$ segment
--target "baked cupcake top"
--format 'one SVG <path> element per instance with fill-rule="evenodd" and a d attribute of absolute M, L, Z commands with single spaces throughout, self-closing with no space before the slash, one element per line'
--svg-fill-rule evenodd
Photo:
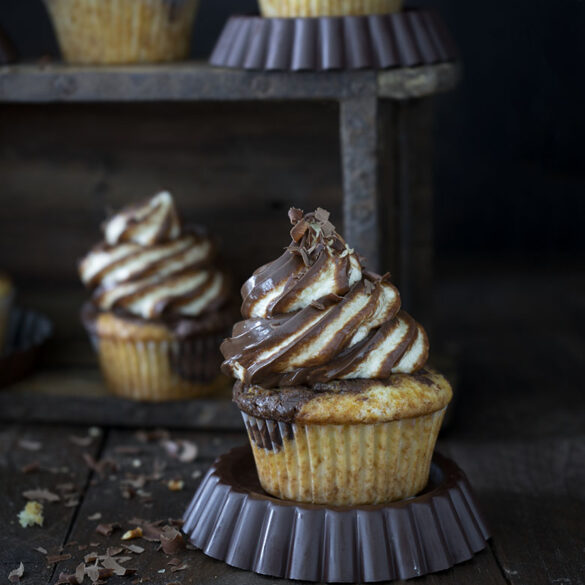
<path fill-rule="evenodd" d="M 80 263 L 79 270 L 82 282 L 92 291 L 92 304 L 102 311 L 114 311 L 148 320 L 157 320 L 169 317 L 182 318 L 200 317 L 225 305 L 229 297 L 229 287 L 226 274 L 215 266 L 216 246 L 201 228 L 183 229 L 170 193 L 162 192 L 141 203 L 125 208 L 103 224 L 104 241 L 95 246 Z"/>
<path fill-rule="evenodd" d="M 221 369 L 245 385 L 258 385 L 264 388 L 293 387 L 311 387 L 339 380 L 386 380 L 395 373 L 410 374 L 421 369 L 427 361 L 429 346 L 425 330 L 401 308 L 400 294 L 387 275 L 381 276 L 365 270 L 361 259 L 346 243 L 329 220 L 329 213 L 322 209 L 304 215 L 300 210 L 292 208 L 289 213 L 292 241 L 280 258 L 259 268 L 241 289 L 243 320 L 234 326 L 231 338 L 225 340 L 221 347 L 225 360 Z"/>

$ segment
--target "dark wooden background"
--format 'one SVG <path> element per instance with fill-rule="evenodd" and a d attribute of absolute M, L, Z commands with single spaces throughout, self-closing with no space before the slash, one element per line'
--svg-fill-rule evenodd
<path fill-rule="evenodd" d="M 580 0 L 517 2 L 492 2 L 487 6 L 443 0 L 407 0 L 406 4 L 436 7 L 446 21 L 460 48 L 465 73 L 457 90 L 437 99 L 436 145 L 436 243 L 441 256 L 513 255 L 516 261 L 555 261 L 562 257 L 578 255 L 581 260 L 585 251 L 585 232 L 581 227 L 585 212 L 585 167 L 582 161 L 582 146 L 585 141 L 585 112 L 582 105 L 585 94 L 585 79 L 579 72 L 579 65 L 585 55 L 585 6 Z M 29 59 L 58 53 L 53 33 L 41 0 L 1 0 L 0 22 L 14 38 L 23 56 Z M 208 54 L 227 16 L 234 12 L 246 13 L 256 10 L 256 0 L 202 0 L 194 31 L 193 55 L 201 59 Z M 319 124 L 319 112 L 312 118 Z"/>

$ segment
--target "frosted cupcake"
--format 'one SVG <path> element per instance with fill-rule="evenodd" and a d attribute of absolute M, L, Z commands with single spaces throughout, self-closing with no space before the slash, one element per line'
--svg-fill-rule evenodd
<path fill-rule="evenodd" d="M 188 56 L 192 28 L 198 5 L 198 0 L 44 0 L 55 28 L 64 59 L 70 63 L 91 64 L 110 64 L 163 62 L 184 59 Z"/>
<path fill-rule="evenodd" d="M 338 505 L 375 504 L 397 500 L 417 494 L 427 483 L 432 454 L 446 408 L 452 396 L 450 385 L 439 373 L 425 367 L 429 348 L 425 330 L 401 308 L 400 296 L 387 275 L 381 276 L 364 270 L 359 257 L 336 232 L 324 209 L 305 215 L 299 210 L 290 210 L 292 242 L 280 258 L 258 269 L 242 288 L 242 321 L 234 326 L 232 336 L 220 346 L 225 359 L 222 369 L 236 379 L 233 395 L 245 421 L 262 487 L 273 496 L 297 501 Z"/>
<path fill-rule="evenodd" d="M 162 192 L 143 203 L 123 209 L 103 225 L 104 241 L 96 246 L 80 263 L 79 270 L 82 281 L 92 292 L 91 300 L 83 306 L 82 319 L 97 349 L 102 371 L 108 386 L 115 394 L 132 399 L 158 401 L 196 397 L 211 393 L 221 386 L 219 345 L 233 321 L 229 301 L 230 297 L 228 279 L 225 273 L 215 266 L 216 248 L 212 240 L 200 229 L 183 229 L 177 215 L 172 197 L 168 192 Z"/>
<path fill-rule="evenodd" d="M 402 9 L 402 0 L 259 0 L 261 10 L 263 17 L 308 17 L 331 16 L 353 16 L 373 14 L 383 14 L 396 12 Z"/>

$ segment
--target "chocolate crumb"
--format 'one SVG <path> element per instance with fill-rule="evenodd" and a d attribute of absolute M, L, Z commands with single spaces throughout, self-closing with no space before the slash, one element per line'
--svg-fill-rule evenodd
<path fill-rule="evenodd" d="M 96 532 L 105 536 L 109 536 L 116 530 L 120 528 L 120 524 L 118 523 L 109 523 L 107 524 L 103 523 L 105 524 L 100 524 L 95 528 Z"/>

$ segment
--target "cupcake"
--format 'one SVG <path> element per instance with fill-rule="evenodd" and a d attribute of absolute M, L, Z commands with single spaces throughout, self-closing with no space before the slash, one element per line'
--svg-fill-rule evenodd
<path fill-rule="evenodd" d="M 259 0 L 261 10 L 263 17 L 309 17 L 344 16 L 355 16 L 373 14 L 384 14 L 400 11 L 402 7 L 402 0 Z"/>
<path fill-rule="evenodd" d="M 7 338 L 10 318 L 10 314 L 14 293 L 13 286 L 11 280 L 7 275 L 0 273 L 0 355 L 4 354 Z"/>
<path fill-rule="evenodd" d="M 400 294 L 387 275 L 380 276 L 364 269 L 361 259 L 336 232 L 327 212 L 321 209 L 305 215 L 300 210 L 290 209 L 292 241 L 281 257 L 257 270 L 241 289 L 243 320 L 234 326 L 232 336 L 220 346 L 224 357 L 223 371 L 236 379 L 232 394 L 245 422 L 262 488 L 271 495 L 289 500 L 334 505 L 379 504 L 413 496 L 426 486 L 435 443 L 452 390 L 442 375 L 426 366 L 429 346 L 425 330 L 401 308 Z"/>
<path fill-rule="evenodd" d="M 198 0 L 44 0 L 51 16 L 64 59 L 70 63 L 91 64 L 111 64 L 164 62 L 185 59 L 189 52 L 191 32 L 198 5 Z"/>
<path fill-rule="evenodd" d="M 81 279 L 91 292 L 91 299 L 82 308 L 82 319 L 97 350 L 102 371 L 108 386 L 113 393 L 127 398 L 156 401 L 196 397 L 211 393 L 224 385 L 219 369 L 221 358 L 218 346 L 233 322 L 228 279 L 225 273 L 215 266 L 216 246 L 201 228 L 183 229 L 176 212 L 172 196 L 167 192 L 161 192 L 145 202 L 122 210 L 103 225 L 104 241 L 92 249 L 79 265 Z"/>

